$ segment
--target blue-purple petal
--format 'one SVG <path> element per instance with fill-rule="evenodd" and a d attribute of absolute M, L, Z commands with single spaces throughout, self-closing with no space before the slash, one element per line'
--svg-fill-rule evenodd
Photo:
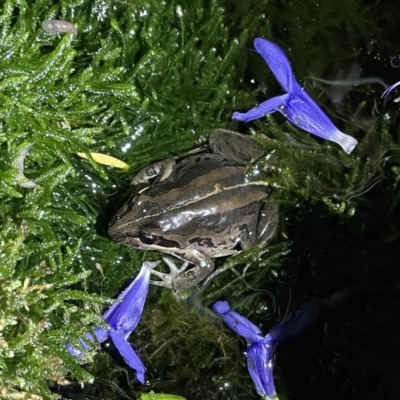
<path fill-rule="evenodd" d="M 158 265 L 159 261 L 155 262 L 144 262 L 142 267 L 138 275 L 135 279 L 124 291 L 117 299 L 121 302 L 113 304 L 113 305 L 104 315 L 104 319 L 110 326 L 112 331 L 121 332 L 121 330 L 126 338 L 135 329 L 141 317 L 143 310 L 149 287 L 150 275 L 151 269 Z"/>
<path fill-rule="evenodd" d="M 142 362 L 125 338 L 121 334 L 111 331 L 110 336 L 117 349 L 125 361 L 130 367 L 136 371 L 136 376 L 139 382 L 143 384 L 145 383 L 145 368 Z"/>
<path fill-rule="evenodd" d="M 276 392 L 273 377 L 273 359 L 276 347 L 271 338 L 267 337 L 261 342 L 255 343 L 248 347 L 247 354 L 247 364 L 249 373 L 255 385 L 257 393 L 261 396 L 268 396 L 268 399 L 276 394 Z"/>
<path fill-rule="evenodd" d="M 66 347 L 69 353 L 73 356 L 77 357 L 81 357 L 83 354 L 83 352 L 79 350 L 78 350 L 72 346 L 72 345 L 68 343 L 67 345 L 66 343 Z"/>
<path fill-rule="evenodd" d="M 99 343 L 101 343 L 107 340 L 109 335 L 109 330 L 105 329 L 101 327 L 99 327 L 94 330 L 94 333 Z"/>
<path fill-rule="evenodd" d="M 85 352 L 76 349 L 70 344 L 69 343 L 65 345 L 70 354 L 77 357 L 81 357 L 84 353 Z M 90 346 L 81 338 L 79 340 L 81 344 L 85 351 L 86 352 L 90 350 Z M 94 340 L 93 336 L 89 333 L 86 333 L 86 338 L 93 342 Z"/>
<path fill-rule="evenodd" d="M 90 350 L 90 346 L 82 339 L 80 339 L 80 342 L 85 350 L 85 351 L 89 351 Z"/>
<path fill-rule="evenodd" d="M 282 87 L 286 92 L 290 93 L 292 90 L 292 85 L 295 80 L 291 66 L 289 61 L 287 57 L 280 47 L 273 43 L 265 39 L 261 38 L 256 38 L 254 41 L 254 46 L 257 51 L 263 58 Z"/>
<path fill-rule="evenodd" d="M 296 84 L 286 103 L 286 109 L 282 111 L 282 112 L 292 124 L 306 131 L 324 139 L 335 142 L 341 146 L 345 152 L 349 154 L 353 150 L 357 143 L 356 139 L 339 131 L 325 114 L 308 94 L 297 84 Z"/>
<path fill-rule="evenodd" d="M 281 107 L 285 107 L 285 104 L 289 96 L 288 94 L 284 94 L 270 99 L 266 101 L 251 109 L 245 113 L 234 112 L 231 119 L 244 122 L 249 122 L 253 120 L 258 119 L 266 115 L 280 110 Z"/>
<path fill-rule="evenodd" d="M 239 335 L 243 337 L 250 343 L 258 341 L 264 339 L 259 328 L 244 317 L 237 313 L 231 310 L 229 304 L 225 301 L 218 301 L 213 305 L 213 309 L 216 313 L 222 317 L 226 325 L 232 330 Z"/>

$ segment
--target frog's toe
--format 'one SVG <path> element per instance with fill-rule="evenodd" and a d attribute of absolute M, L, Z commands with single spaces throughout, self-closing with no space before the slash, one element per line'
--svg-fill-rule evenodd
<path fill-rule="evenodd" d="M 167 274 L 157 271 L 153 269 L 151 272 L 152 276 L 153 275 L 161 279 L 156 281 L 150 280 L 150 284 L 165 287 L 171 289 L 173 289 L 173 280 L 175 276 L 175 275 L 171 270 L 171 274 Z"/>
<path fill-rule="evenodd" d="M 157 276 L 161 278 L 163 280 L 157 281 L 150 280 L 150 284 L 159 286 L 164 287 L 168 289 L 174 289 L 173 280 L 173 278 L 166 274 L 162 274 L 165 275 L 163 279 L 162 277 L 157 274 Z"/>
<path fill-rule="evenodd" d="M 170 270 L 170 275 L 176 276 L 182 273 L 187 269 L 190 264 L 188 261 L 186 261 L 182 264 L 180 268 L 177 267 L 174 261 L 169 258 L 165 257 L 162 257 L 163 260 Z"/>
<path fill-rule="evenodd" d="M 194 262 L 185 261 L 178 269 L 175 262 L 168 258 L 163 258 L 164 261 L 170 269 L 170 273 L 166 274 L 158 271 L 152 270 L 151 273 L 161 279 L 160 281 L 150 281 L 151 284 L 169 288 L 175 291 L 179 291 L 188 289 L 196 285 L 209 275 L 212 272 L 214 265 L 210 258 L 208 263 L 204 262 L 205 266 L 200 266 L 196 265 L 192 268 L 187 268 Z M 206 261 L 209 258 L 204 257 Z"/>
<path fill-rule="evenodd" d="M 180 268 L 177 267 L 174 261 L 168 258 L 164 257 L 163 256 L 163 260 L 170 270 L 170 273 L 168 274 L 157 271 L 154 269 L 151 270 L 151 273 L 162 280 L 152 281 L 151 279 L 150 284 L 151 284 L 171 289 L 176 290 L 176 285 L 175 278 L 186 270 L 190 264 L 188 261 L 184 262 Z"/>

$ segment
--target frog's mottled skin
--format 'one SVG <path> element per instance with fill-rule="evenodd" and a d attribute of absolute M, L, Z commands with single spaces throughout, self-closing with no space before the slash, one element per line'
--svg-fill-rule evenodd
<path fill-rule="evenodd" d="M 173 263 L 168 263 L 171 269 L 171 274 L 167 275 L 154 271 L 152 272 L 164 280 L 152 283 L 178 290 L 186 289 L 198 283 L 210 274 L 214 268 L 213 258 L 235 254 L 239 247 L 243 250 L 264 246 L 272 236 L 276 228 L 278 219 L 278 205 L 263 202 L 271 192 L 271 188 L 263 181 L 246 181 L 244 177 L 246 166 L 264 153 L 251 138 L 237 133 L 219 129 L 210 138 L 210 146 L 213 153 L 190 156 L 175 164 L 174 160 L 170 159 L 155 163 L 140 171 L 133 181 L 135 185 L 145 182 L 158 175 L 158 180 L 136 195 L 130 198 L 112 220 L 109 227 L 109 233 L 112 238 L 130 247 L 146 250 L 155 250 L 177 257 L 187 262 L 178 270 Z M 193 268 L 187 270 L 188 264 L 196 264 Z"/>

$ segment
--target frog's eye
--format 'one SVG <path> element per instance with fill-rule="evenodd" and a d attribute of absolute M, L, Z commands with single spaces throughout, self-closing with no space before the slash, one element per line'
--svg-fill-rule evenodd
<path fill-rule="evenodd" d="M 150 245 L 155 243 L 157 239 L 156 236 L 155 236 L 151 234 L 147 234 L 143 232 L 140 232 L 139 235 L 139 239 L 143 244 Z"/>

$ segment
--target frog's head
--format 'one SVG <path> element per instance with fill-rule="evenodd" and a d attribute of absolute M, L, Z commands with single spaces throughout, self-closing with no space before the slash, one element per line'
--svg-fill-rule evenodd
<path fill-rule="evenodd" d="M 139 249 L 144 249 L 149 248 L 146 246 L 151 246 L 154 241 L 151 232 L 143 232 L 143 227 L 141 221 L 142 219 L 138 209 L 138 196 L 132 196 L 118 211 L 111 220 L 109 224 L 108 232 L 111 238 L 116 241 L 124 244 L 127 246 Z"/>
<path fill-rule="evenodd" d="M 154 250 L 170 254 L 174 253 L 179 250 L 179 246 L 177 242 L 168 239 L 161 229 L 156 218 L 149 213 L 147 209 L 143 209 L 139 196 L 132 196 L 112 218 L 109 225 L 108 232 L 112 239 L 125 245 L 136 249 L 147 250 Z"/>

